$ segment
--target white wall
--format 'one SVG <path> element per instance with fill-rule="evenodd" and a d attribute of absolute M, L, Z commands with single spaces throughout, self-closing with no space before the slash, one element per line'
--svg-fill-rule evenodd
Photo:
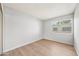
<path fill-rule="evenodd" d="M 73 45 L 73 30 L 71 34 L 65 33 L 61 33 L 53 32 L 52 26 L 54 22 L 61 20 L 69 20 L 69 19 L 73 20 L 73 14 L 69 14 L 71 15 L 67 15 L 55 18 L 50 19 L 46 21 L 44 21 L 44 26 L 43 24 L 44 30 L 43 29 L 44 32 L 43 37 L 46 39 L 48 39 L 60 42 Z"/>
<path fill-rule="evenodd" d="M 78 4 L 74 14 L 74 45 L 78 55 L 79 55 L 79 4 Z"/>
<path fill-rule="evenodd" d="M 4 39 L 3 37 L 4 41 L 4 49 L 3 47 L 4 51 L 7 51 L 21 46 L 27 44 L 41 39 L 42 32 L 41 34 L 42 30 L 42 22 L 39 20 L 35 18 L 28 14 L 22 13 L 9 8 L 4 6 L 3 13 L 4 11 Z"/>

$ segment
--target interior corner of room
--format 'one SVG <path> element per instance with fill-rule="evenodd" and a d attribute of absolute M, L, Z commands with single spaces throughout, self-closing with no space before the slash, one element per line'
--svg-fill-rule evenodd
<path fill-rule="evenodd" d="M 13 51 L 8 54 L 13 53 L 12 55 L 16 53 L 15 51 L 19 51 L 17 50 L 21 51 L 16 54 L 18 54 L 22 53 L 24 56 L 25 54 L 30 55 L 38 55 L 38 56 L 43 54 L 43 56 L 45 52 L 51 52 L 52 50 L 54 51 L 52 53 L 48 53 L 44 55 L 54 55 L 56 52 L 55 56 L 60 54 L 56 54 L 59 53 L 60 53 L 60 52 L 56 50 L 53 50 L 56 49 L 58 48 L 61 52 L 62 49 L 61 47 L 65 47 L 64 48 L 63 50 L 64 54 L 62 53 L 61 55 L 65 55 L 69 50 L 70 51 L 70 54 L 66 54 L 69 55 L 75 55 L 75 53 L 71 51 L 76 51 L 77 55 L 79 55 L 79 32 L 78 34 L 79 30 L 78 26 L 79 20 L 79 4 L 77 3 L 62 3 L 64 4 L 60 3 L 40 3 L 36 4 L 32 3 L 26 4 L 28 3 L 10 3 L 12 4 L 5 3 L 1 3 L 2 11 L 1 10 L 1 9 L 0 7 L 0 22 L 4 22 L 2 23 L 4 24 L 0 23 L 0 54 L 2 52 L 6 54 L 6 52 L 11 51 Z M 23 54 L 22 51 L 20 50 L 24 49 L 24 51 L 28 52 L 28 54 L 23 52 Z M 66 25 L 64 24 L 68 21 L 71 21 L 71 24 L 67 23 Z M 1 37 L 2 37 L 2 33 L 3 35 L 3 40 Z M 70 49 L 68 50 L 67 49 L 68 47 Z M 3 11 L 3 16 L 2 14 L 1 11 L 2 13 Z M 3 19 L 1 18 L 2 16 L 3 18 Z M 3 28 L 3 30 L 2 30 L 1 28 Z M 53 49 L 53 48 L 54 46 L 55 48 Z M 39 50 L 42 49 L 42 51 Z M 30 50 L 33 49 L 35 50 Z M 3 31 L 3 33 L 1 32 Z M 3 48 L 3 52 L 2 50 Z M 68 26 L 70 27 L 67 27 Z M 61 29 L 62 28 L 64 29 Z M 18 49 L 19 48 L 21 49 Z M 51 51 L 48 51 L 49 50 Z M 33 53 L 35 54 L 32 54 Z"/>

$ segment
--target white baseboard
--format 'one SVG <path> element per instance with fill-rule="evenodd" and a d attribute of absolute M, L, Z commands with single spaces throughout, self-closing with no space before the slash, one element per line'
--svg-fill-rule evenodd
<path fill-rule="evenodd" d="M 23 46 L 26 45 L 30 44 L 36 41 L 40 40 L 42 39 L 37 39 L 39 40 L 36 40 L 26 43 L 19 45 L 15 47 L 9 49 L 3 50 L 3 52 L 7 52 L 15 49 Z M 61 42 L 59 43 L 63 43 L 65 42 Z M 54 41 L 56 40 L 51 40 Z M 48 40 L 50 39 L 48 39 L 46 38 Z M 59 42 L 58 40 L 57 42 Z M 65 44 L 67 44 L 66 42 Z M 69 43 L 69 45 L 70 45 L 70 44 Z M 44 39 L 45 39 L 45 38 L 44 38 Z"/>
<path fill-rule="evenodd" d="M 70 45 L 75 46 L 73 44 L 66 42 L 55 40 L 52 39 L 52 40 L 49 38 L 43 38 L 45 39 L 58 42 Z"/>
<path fill-rule="evenodd" d="M 10 51 L 23 46 L 26 45 L 30 44 L 39 40 L 33 40 L 35 41 L 33 41 L 26 43 L 19 45 L 15 47 L 9 49 L 3 50 L 3 53 Z M 38 39 L 40 40 L 42 39 Z"/>

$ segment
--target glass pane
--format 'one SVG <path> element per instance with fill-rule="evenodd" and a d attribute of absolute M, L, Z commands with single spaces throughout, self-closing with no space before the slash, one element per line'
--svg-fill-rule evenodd
<path fill-rule="evenodd" d="M 62 31 L 71 32 L 71 27 L 64 27 L 63 26 Z"/>
<path fill-rule="evenodd" d="M 58 29 L 55 27 L 54 26 L 53 31 L 57 31 Z"/>

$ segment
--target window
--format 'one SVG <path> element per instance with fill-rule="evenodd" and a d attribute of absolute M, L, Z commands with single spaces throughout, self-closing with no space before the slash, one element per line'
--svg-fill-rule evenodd
<path fill-rule="evenodd" d="M 61 20 L 63 21 L 59 21 L 54 24 L 53 25 L 53 31 L 60 32 L 71 32 L 72 28 L 72 25 L 71 20 Z"/>

